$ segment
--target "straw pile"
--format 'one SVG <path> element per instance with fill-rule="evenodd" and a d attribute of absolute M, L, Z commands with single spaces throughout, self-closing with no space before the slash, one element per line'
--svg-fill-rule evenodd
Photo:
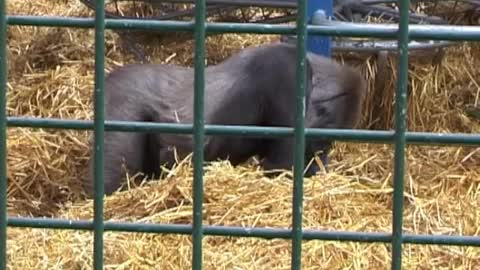
<path fill-rule="evenodd" d="M 91 95 L 93 82 L 93 30 L 28 27 L 9 27 L 9 58 L 8 115 L 15 116 L 58 117 L 65 119 L 92 119 Z M 80 179 L 86 167 L 89 132 L 37 129 L 9 128 L 8 136 L 9 215 L 50 216 L 76 219 L 92 217 L 92 202 L 85 199 L 80 186 Z M 331 173 L 309 178 L 305 184 L 304 227 L 314 229 L 391 232 L 393 151 L 392 146 L 345 143 L 338 142 L 332 155 Z M 413 233 L 479 235 L 480 215 L 480 154 L 478 149 L 469 147 L 408 147 L 404 231 Z M 480 48 L 470 43 L 448 50 L 442 66 L 434 66 L 412 60 L 409 85 L 409 129 L 419 131 L 479 132 L 479 122 L 465 113 L 467 107 L 478 104 Z M 206 167 L 204 219 L 206 224 L 289 228 L 291 223 L 291 204 L 292 184 L 283 176 L 273 179 L 263 178 L 258 168 L 249 165 L 233 168 L 226 162 L 218 162 Z M 106 200 L 105 218 L 112 220 L 187 224 L 191 222 L 192 204 L 191 192 L 192 172 L 189 160 L 184 160 L 165 181 L 153 182 L 115 194 Z M 93 237 L 89 232 L 9 228 L 8 233 L 8 263 L 11 269 L 91 269 Z M 122 233 L 105 233 L 105 269 L 190 269 L 191 241 L 189 236 Z M 212 237 L 205 237 L 205 269 L 288 269 L 290 264 L 290 241 Z M 389 269 L 390 245 L 311 241 L 303 243 L 303 269 Z M 478 248 L 406 245 L 404 252 L 404 269 L 480 269 L 480 252 Z M 391 58 L 390 73 L 386 89 L 380 93 L 370 90 L 361 127 L 387 129 L 392 127 L 395 74 L 395 61 Z M 66 15 L 83 16 L 92 14 L 76 1 L 13 1 L 8 1 L 8 14 Z M 178 42 L 174 36 L 151 41 L 147 52 L 153 62 L 168 62 L 191 65 L 193 41 Z M 259 44 L 278 38 L 273 36 L 225 35 L 208 38 L 208 64 L 215 63 L 243 47 Z M 118 46 L 118 36 L 107 31 L 107 69 L 133 61 L 131 55 Z M 371 58 L 361 64 L 373 87 L 376 73 L 375 59 Z"/>

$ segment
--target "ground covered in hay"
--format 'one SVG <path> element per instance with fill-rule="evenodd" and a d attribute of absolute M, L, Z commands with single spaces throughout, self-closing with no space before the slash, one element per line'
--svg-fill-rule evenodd
<path fill-rule="evenodd" d="M 65 119 L 92 119 L 93 55 L 93 30 L 12 26 L 8 32 L 9 79 L 8 86 L 8 115 L 15 116 L 54 117 Z M 89 132 L 38 129 L 8 128 L 8 214 L 15 216 L 50 216 L 76 219 L 92 217 L 92 201 L 86 200 L 80 185 L 87 161 Z M 332 155 L 331 172 L 307 179 L 305 186 L 304 226 L 313 229 L 384 232 L 390 232 L 392 211 L 392 171 L 393 147 L 386 145 L 371 145 L 338 142 Z M 407 233 L 480 235 L 480 154 L 477 148 L 468 147 L 410 146 L 408 150 L 404 228 Z M 478 105 L 480 50 L 479 45 L 465 44 L 448 50 L 441 65 L 430 65 L 413 58 L 410 73 L 409 129 L 417 131 L 462 132 L 479 132 L 479 121 L 466 112 L 473 105 Z M 291 223 L 291 204 L 292 184 L 283 176 L 273 179 L 263 178 L 258 168 L 252 166 L 232 167 L 226 162 L 219 162 L 205 168 L 205 224 L 288 228 Z M 192 169 L 187 159 L 169 175 L 166 181 L 154 182 L 113 195 L 106 200 L 105 217 L 110 220 L 174 223 L 191 223 L 192 203 L 191 193 Z M 91 269 L 93 235 L 88 232 L 8 228 L 8 263 L 11 269 Z M 191 242 L 188 236 L 108 232 L 105 237 L 105 269 L 190 269 Z M 290 269 L 290 241 L 212 237 L 205 237 L 205 269 Z M 303 244 L 303 269 L 389 269 L 390 247 L 386 244 L 369 244 L 310 241 Z M 404 245 L 404 269 L 480 269 L 480 248 Z M 362 128 L 391 129 L 393 122 L 394 72 L 395 60 L 391 59 L 387 87 L 380 93 L 372 90 L 377 73 L 375 59 L 369 58 L 360 64 L 371 83 Z M 146 52 L 152 62 L 167 62 L 192 65 L 193 42 L 181 35 L 151 39 Z M 63 15 L 82 16 L 93 15 L 77 1 L 25 1 L 7 0 L 9 14 Z M 279 37 L 239 35 L 209 37 L 207 45 L 207 64 L 215 63 L 241 48 L 266 42 Z M 132 55 L 123 48 L 117 34 L 107 31 L 107 69 L 135 61 Z"/>

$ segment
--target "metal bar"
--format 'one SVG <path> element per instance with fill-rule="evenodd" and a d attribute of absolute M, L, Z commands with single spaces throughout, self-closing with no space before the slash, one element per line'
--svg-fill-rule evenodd
<path fill-rule="evenodd" d="M 396 54 L 398 47 L 398 40 L 367 40 L 364 39 L 360 40 L 333 40 L 331 43 L 331 52 L 360 52 L 376 54 L 380 51 L 388 51 L 392 53 L 392 54 Z M 419 40 L 411 40 L 408 45 L 409 51 L 412 57 L 415 51 L 434 50 L 434 49 L 450 47 L 460 44 L 460 42 L 445 41 Z M 285 36 L 284 42 L 292 43 L 296 40 L 296 36 Z"/>
<path fill-rule="evenodd" d="M 103 269 L 103 235 L 104 231 L 103 208 L 104 186 L 104 130 L 105 112 L 104 103 L 105 73 L 104 69 L 105 53 L 105 37 L 104 33 L 105 29 L 105 15 L 104 0 L 96 0 L 95 23 L 95 61 L 94 104 L 94 190 L 94 244 L 93 242 L 94 261 L 93 259 L 94 269 L 99 270 Z"/>
<path fill-rule="evenodd" d="M 205 21 L 206 5 L 205 0 L 196 0 L 195 9 L 195 28 L 194 83 L 194 113 L 193 126 L 194 136 L 193 167 L 194 171 L 193 180 L 193 228 L 192 235 L 193 241 L 192 264 L 192 269 L 197 270 L 202 270 L 202 264 L 203 216 L 203 172 L 204 150 L 204 139 L 205 135 L 204 124 L 204 101 L 205 79 Z"/>
<path fill-rule="evenodd" d="M 316 25 L 322 23 L 316 20 L 329 20 L 332 15 L 333 11 L 333 0 L 323 0 L 321 1 L 308 1 L 308 15 L 310 24 Z M 332 38 L 329 36 L 322 36 L 308 35 L 308 50 L 314 53 L 329 57 L 331 54 L 331 44 Z M 316 14 L 316 12 L 323 12 L 322 18 L 316 18 L 320 14 Z"/>
<path fill-rule="evenodd" d="M 292 207 L 292 242 L 291 265 L 291 269 L 296 270 L 301 270 L 302 238 L 303 197 L 304 193 L 303 186 L 304 159 L 305 147 L 305 124 L 306 100 L 305 96 L 306 80 L 306 45 L 307 33 L 306 29 L 307 23 L 307 4 L 306 0 L 298 0 L 297 19 L 296 23 L 297 31 L 297 40 L 296 85 L 295 112 L 294 143 L 293 192 Z"/>
<path fill-rule="evenodd" d="M 356 3 L 349 5 L 353 12 L 363 14 L 365 15 L 368 14 L 375 17 L 382 17 L 388 19 L 395 19 L 400 20 L 401 18 L 400 14 L 395 10 L 388 7 L 378 6 L 366 6 L 362 4 Z M 409 22 L 414 23 L 423 24 L 427 23 L 432 24 L 442 24 L 448 23 L 440 17 L 435 16 L 431 16 L 420 14 L 411 14 L 409 18 Z"/>
<path fill-rule="evenodd" d="M 124 16 L 113 13 L 106 10 L 105 15 L 106 18 L 124 19 L 145 20 L 164 20 L 175 19 L 176 17 L 189 16 L 194 15 L 194 9 L 188 9 L 186 10 L 181 10 L 173 12 L 169 12 L 169 13 L 158 16 L 150 17 L 141 17 L 141 18 L 134 16 L 128 16 L 124 15 Z M 216 4 L 207 6 L 207 11 L 213 11 L 221 9 L 222 10 L 233 10 L 237 8 L 234 6 L 214 5 Z M 88 0 L 80 0 L 82 3 L 92 9 L 94 9 L 94 4 Z M 207 12 L 207 16 L 208 14 L 211 12 Z"/>
<path fill-rule="evenodd" d="M 405 174 L 406 130 L 407 97 L 408 75 L 408 67 L 409 15 L 410 0 L 399 0 L 400 4 L 399 10 L 400 16 L 398 38 L 398 55 L 399 59 L 398 68 L 397 87 L 395 97 L 395 140 L 394 163 L 394 172 L 393 179 L 394 181 L 392 227 L 392 270 L 400 270 L 402 266 L 402 262 L 403 220 L 404 181 Z"/>
<path fill-rule="evenodd" d="M 387 144 L 394 142 L 394 131 L 376 130 L 362 130 L 305 128 L 305 132 L 306 138 L 321 138 L 340 141 L 351 141 Z M 262 137 L 269 138 L 282 138 L 293 136 L 294 132 L 294 128 L 280 127 L 267 127 L 235 125 L 205 125 L 205 135 L 228 136 Z M 408 144 L 452 145 L 480 145 L 480 134 L 456 133 L 406 132 L 406 139 Z M 105 121 L 105 131 L 144 132 L 153 132 L 187 134 L 191 134 L 193 129 L 191 125 L 187 124 L 165 123 L 159 123 L 132 121 Z M 86 120 L 64 120 L 52 118 L 7 117 L 7 121 L 8 127 L 34 128 L 71 129 L 75 129 L 80 130 L 93 128 L 93 122 Z"/>
<path fill-rule="evenodd" d="M 6 147 L 7 133 L 6 105 L 7 81 L 7 59 L 6 46 L 7 26 L 5 10 L 6 10 L 6 0 L 0 0 L 0 270 L 3 270 L 7 268 L 7 195 L 7 151 Z"/>
<path fill-rule="evenodd" d="M 323 230 L 305 229 L 302 236 L 303 240 L 341 241 L 371 243 L 377 242 L 384 243 L 390 243 L 392 238 L 392 234 L 379 232 L 327 231 Z M 250 237 L 268 239 L 291 239 L 293 230 L 276 228 L 258 228 L 231 226 L 222 226 L 204 225 L 204 235 L 215 236 Z M 193 229 L 191 225 L 183 224 L 165 224 L 122 222 L 107 222 L 105 224 L 105 231 L 146 233 L 165 234 L 175 234 L 190 235 Z M 81 220 L 53 219 L 47 218 L 8 218 L 8 226 L 18 228 L 47 228 L 61 230 L 81 230 L 88 231 L 93 230 L 93 223 L 89 221 Z M 464 246 L 473 246 L 480 247 L 480 236 L 438 235 L 427 235 L 403 234 L 404 243 L 422 245 L 441 245 Z"/>
<path fill-rule="evenodd" d="M 234 6 L 251 7 L 255 7 L 288 8 L 296 8 L 297 6 L 296 0 L 206 0 L 206 4 L 210 5 L 219 4 Z M 195 3 L 195 0 L 150 0 L 145 2 L 153 3 L 157 2 L 164 3 L 173 3 L 178 4 L 182 3 L 186 4 L 190 3 L 191 4 Z"/>
<path fill-rule="evenodd" d="M 398 29 L 398 25 L 394 24 L 341 23 L 335 22 L 331 22 L 331 24 L 318 26 L 314 25 L 307 25 L 308 34 L 321 35 L 351 37 L 392 38 L 397 38 Z M 459 26 L 443 25 L 410 25 L 410 38 L 415 39 L 441 40 L 462 41 L 480 41 L 480 28 L 476 26 L 463 25 Z M 289 25 L 275 25 L 255 23 L 206 23 L 206 33 L 240 33 L 263 34 L 284 34 L 289 35 L 296 34 L 296 30 L 295 26 Z M 7 24 L 12 25 L 46 26 L 57 27 L 68 27 L 91 28 L 94 26 L 94 20 L 87 18 L 72 17 L 15 15 L 13 16 L 7 16 Z M 105 19 L 106 29 L 129 29 L 167 31 L 183 31 L 190 32 L 194 30 L 194 24 L 190 22 L 170 21 L 156 21 L 152 20 L 146 21 L 141 20 L 115 19 Z"/>
<path fill-rule="evenodd" d="M 339 52 L 365 52 L 378 53 L 378 51 L 388 51 L 394 54 L 397 52 L 398 47 L 397 41 L 390 41 L 386 40 L 374 41 L 360 40 L 362 41 L 332 41 L 332 51 Z M 419 42 L 416 40 L 409 42 L 408 48 L 409 46 L 409 54 L 417 50 L 423 51 L 428 50 L 432 50 L 440 48 L 444 48 L 460 44 L 457 42 L 445 41 L 423 42 Z"/>

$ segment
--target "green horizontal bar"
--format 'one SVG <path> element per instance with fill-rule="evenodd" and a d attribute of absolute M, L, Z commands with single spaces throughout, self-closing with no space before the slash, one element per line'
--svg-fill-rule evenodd
<path fill-rule="evenodd" d="M 305 134 L 307 138 L 321 138 L 342 141 L 354 141 L 378 143 L 385 144 L 392 143 L 394 139 L 394 131 L 372 130 L 365 130 L 331 129 L 305 128 Z M 293 136 L 293 128 L 225 125 L 205 125 L 206 135 L 227 136 L 268 137 L 288 137 Z M 141 122 L 137 121 L 105 121 L 105 131 L 112 131 L 137 132 L 153 132 L 187 134 L 192 134 L 193 129 L 191 125 L 187 124 L 165 123 Z M 407 143 L 412 144 L 457 145 L 480 145 L 480 134 L 456 133 L 406 132 Z M 41 128 L 64 129 L 93 129 L 93 121 L 89 120 L 67 120 L 51 118 L 8 117 L 7 122 L 8 127 Z"/>
<path fill-rule="evenodd" d="M 94 28 L 95 22 L 94 18 L 75 17 L 53 16 L 46 16 L 24 15 L 7 15 L 7 24 L 12 25 L 38 26 L 66 27 L 87 28 Z"/>
<path fill-rule="evenodd" d="M 204 225 L 204 235 L 217 236 L 250 237 L 269 239 L 291 239 L 291 235 L 292 231 L 288 229 L 272 228 L 256 228 L 244 227 Z M 387 233 L 363 232 L 331 231 L 304 229 L 302 239 L 309 240 L 341 241 L 356 242 L 367 242 L 371 243 L 375 242 L 388 243 L 391 241 L 391 234 Z M 192 226 L 184 224 L 164 224 L 121 222 L 104 222 L 105 231 L 148 233 L 176 234 L 189 235 L 192 233 Z M 47 218 L 8 218 L 8 227 L 29 228 L 55 229 L 76 230 L 93 230 L 93 222 L 82 220 L 52 219 Z M 403 234 L 403 243 L 413 244 L 432 245 L 480 246 L 480 236 L 437 235 L 425 235 Z"/>
<path fill-rule="evenodd" d="M 397 24 L 336 23 L 330 25 L 307 25 L 308 34 L 319 35 L 354 37 L 397 38 L 398 28 Z M 480 39 L 480 28 L 476 26 L 427 25 L 416 25 L 409 25 L 409 36 L 413 39 L 479 41 Z M 206 23 L 206 33 L 242 33 L 265 34 L 296 34 L 296 27 L 292 25 L 278 24 L 236 23 Z M 7 24 L 12 25 L 47 26 L 62 27 L 94 28 L 94 20 L 90 18 L 51 16 L 12 15 L 7 17 Z M 193 32 L 194 28 L 194 23 L 181 21 L 166 21 L 123 19 L 105 19 L 106 29 L 130 29 L 164 31 L 188 31 Z"/>
<path fill-rule="evenodd" d="M 44 26 L 59 27 L 94 28 L 94 19 L 87 17 L 74 17 L 52 16 L 42 16 L 20 15 L 14 15 L 10 16 L 7 16 L 7 23 L 10 25 Z M 195 23 L 190 22 L 161 20 L 163 21 L 145 20 L 123 19 L 105 19 L 106 28 L 111 29 L 127 29 L 150 30 L 173 31 L 193 31 Z"/>

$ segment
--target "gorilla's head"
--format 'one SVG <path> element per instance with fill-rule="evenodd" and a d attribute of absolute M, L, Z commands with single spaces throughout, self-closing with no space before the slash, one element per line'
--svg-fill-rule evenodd
<path fill-rule="evenodd" d="M 334 63 L 329 59 L 312 53 L 308 53 L 307 57 L 311 64 L 313 71 L 313 90 L 311 94 L 306 115 L 306 121 L 305 126 L 309 128 L 325 128 L 344 129 L 355 128 L 361 117 L 362 104 L 366 91 L 366 82 L 359 71 L 354 68 Z M 319 154 L 321 160 L 324 166 L 327 167 L 328 161 L 328 154 L 333 142 L 328 140 L 320 139 L 307 139 L 306 144 L 306 164 L 313 158 L 315 154 Z M 306 172 L 306 176 L 310 176 L 316 173 L 320 168 L 314 161 Z"/>

